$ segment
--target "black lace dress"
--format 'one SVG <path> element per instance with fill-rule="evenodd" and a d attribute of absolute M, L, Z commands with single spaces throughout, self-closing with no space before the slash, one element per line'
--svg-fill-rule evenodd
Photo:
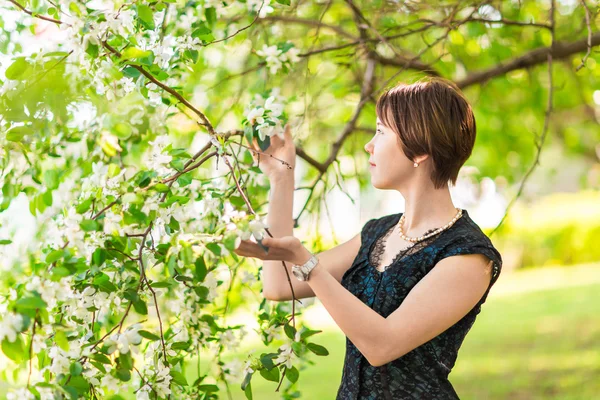
<path fill-rule="evenodd" d="M 455 363 L 458 351 L 466 335 L 471 328 L 492 286 L 498 278 L 501 271 L 502 257 L 489 240 L 464 209 L 463 214 L 454 225 L 442 232 L 399 252 L 388 266 L 381 272 L 376 269 L 384 252 L 386 239 L 394 229 L 402 214 L 393 214 L 367 221 L 361 232 L 361 248 L 351 267 L 344 274 L 341 281 L 343 286 L 371 308 L 386 318 L 400 306 L 412 288 L 443 258 L 455 255 L 481 253 L 493 261 L 493 274 L 488 288 L 480 300 L 461 320 L 439 335 L 395 360 L 378 367 L 372 366 L 351 341 L 346 337 L 346 352 L 341 381 L 336 400 L 455 399 L 459 398 L 447 377 Z"/>

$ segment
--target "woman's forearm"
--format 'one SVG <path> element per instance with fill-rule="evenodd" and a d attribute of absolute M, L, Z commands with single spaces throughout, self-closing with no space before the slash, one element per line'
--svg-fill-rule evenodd
<path fill-rule="evenodd" d="M 269 230 L 273 237 L 293 236 L 293 199 L 295 186 L 294 175 L 294 170 L 288 170 L 278 177 L 271 179 L 271 187 L 269 197 L 269 209 L 267 217 L 267 223 L 269 226 Z M 282 262 L 278 260 L 263 260 L 263 267 L 262 277 L 263 287 L 263 294 L 267 297 L 271 297 L 276 296 L 281 289 L 283 285 L 288 285 L 287 277 L 282 265 Z M 291 277 L 291 265 L 288 263 L 288 269 Z"/>

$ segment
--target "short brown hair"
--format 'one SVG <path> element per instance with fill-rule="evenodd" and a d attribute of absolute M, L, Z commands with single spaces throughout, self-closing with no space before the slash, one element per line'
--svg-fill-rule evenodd
<path fill-rule="evenodd" d="M 425 77 L 412 84 L 401 83 L 390 89 L 380 96 L 376 105 L 376 112 L 383 124 L 397 134 L 404 154 L 411 160 L 420 155 L 429 155 L 433 160 L 431 178 L 436 188 L 441 188 L 450 181 L 455 184 L 460 169 L 470 156 L 475 142 L 476 134 L 475 118 L 471 107 L 463 93 L 452 81 L 437 77 Z"/>

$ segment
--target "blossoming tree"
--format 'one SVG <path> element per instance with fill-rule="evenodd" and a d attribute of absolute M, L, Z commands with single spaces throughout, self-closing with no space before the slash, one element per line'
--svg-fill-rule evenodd
<path fill-rule="evenodd" d="M 565 30 L 575 29 L 571 16 L 587 17 L 589 37 L 558 44 L 555 40 L 555 6 L 552 1 L 550 23 L 518 22 L 526 17 L 547 20 L 547 10 L 542 7 L 496 9 L 485 2 L 454 2 L 435 8 L 391 2 L 315 2 L 265 1 L 95 0 L 9 0 L 2 3 L 0 118 L 0 216 L 9 214 L 14 203 L 25 200 L 36 219 L 35 231 L 23 247 L 10 236 L 1 237 L 0 341 L 4 364 L 0 366 L 1 381 L 12 381 L 11 398 L 102 398 L 128 392 L 139 398 L 217 399 L 224 384 L 230 395 L 232 381 L 251 400 L 254 375 L 278 384 L 273 389 L 289 400 L 300 395 L 294 386 L 309 355 L 327 356 L 327 349 L 312 341 L 318 332 L 297 321 L 297 300 L 274 304 L 258 297 L 255 314 L 263 344 L 282 343 L 275 352 L 264 351 L 225 363 L 221 356 L 236 349 L 249 332 L 244 325 L 228 325 L 225 320 L 236 297 L 260 292 L 260 268 L 237 257 L 233 251 L 242 239 L 270 234 L 262 216 L 269 184 L 253 161 L 250 143 L 255 140 L 263 151 L 286 124 L 326 132 L 340 128 L 339 137 L 328 141 L 326 134 L 317 134 L 313 143 L 299 133 L 297 153 L 311 168 L 305 178 L 313 180 L 300 215 L 319 206 L 319 199 L 345 175 L 335 168 L 342 153 L 353 155 L 362 149 L 347 140 L 372 129 L 374 96 L 387 85 L 414 72 L 452 77 L 464 89 L 519 70 L 571 56 L 598 44 L 600 37 L 592 34 L 588 7 L 563 13 Z M 528 40 L 514 39 L 520 53 L 512 64 L 486 65 L 500 54 L 511 58 L 510 45 L 496 40 L 516 26 Z M 188 361 L 202 351 L 213 353 L 215 368 L 188 381 Z M 546 136 L 546 128 L 532 147 L 530 139 L 515 136 L 504 141 L 535 151 L 522 159 L 536 164 Z M 538 89 L 523 95 L 539 96 L 539 87 L 550 82 L 543 72 L 535 73 Z M 464 59 L 465 52 L 485 54 L 481 66 Z M 492 149 L 505 148 L 488 136 L 484 145 Z M 479 160 L 479 166 L 489 173 L 488 160 Z M 515 170 L 527 180 L 527 166 Z M 513 100 L 514 113 L 525 112 Z M 588 52 L 578 63 L 594 57 Z"/>

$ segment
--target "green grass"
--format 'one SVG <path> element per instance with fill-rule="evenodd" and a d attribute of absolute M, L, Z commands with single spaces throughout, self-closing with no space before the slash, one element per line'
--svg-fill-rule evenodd
<path fill-rule="evenodd" d="M 450 375 L 450 379 L 461 399 L 537 399 L 586 400 L 599 397 L 600 389 L 600 317 L 600 284 L 597 280 L 591 284 L 554 288 L 493 297 L 489 297 L 459 352 L 456 364 Z M 334 399 L 340 383 L 345 349 L 345 337 L 340 330 L 324 332 L 312 337 L 314 341 L 325 346 L 330 352 L 329 356 L 323 357 L 312 355 L 309 359 L 316 362 L 300 372 L 299 381 L 294 385 L 302 394 L 301 399 Z M 252 379 L 254 399 L 259 400 L 279 399 L 280 395 L 275 392 L 278 383 L 264 380 L 258 373 Z M 187 373 L 188 382 L 193 382 L 197 376 L 196 359 L 191 359 Z M 237 383 L 229 386 L 234 400 L 246 399 Z M 240 350 L 240 358 L 253 350 L 254 345 L 250 343 Z M 206 374 L 210 358 L 202 356 L 201 371 Z M 255 354 L 277 348 L 276 344 L 267 349 L 260 343 Z M 227 399 L 225 387 L 220 383 L 220 398 Z M 290 382 L 285 378 L 281 391 Z M 587 272 L 596 277 L 599 272 Z M 545 269 L 540 269 L 539 274 L 543 274 Z M 4 391 L 0 382 L 0 392 Z"/>
<path fill-rule="evenodd" d="M 532 399 L 586 400 L 596 398 L 600 392 L 600 317 L 598 313 L 600 301 L 600 284 L 596 284 L 544 290 L 497 298 L 489 297 L 460 350 L 456 364 L 449 377 L 461 399 Z M 304 399 L 334 399 L 340 382 L 343 363 L 345 336 L 338 331 L 321 333 L 313 340 L 329 349 L 330 355 L 326 357 L 311 357 L 316 363 L 302 372 L 296 386 Z M 258 400 L 280 398 L 274 391 L 278 383 L 265 381 L 262 377 L 255 375 L 252 381 L 254 398 Z M 233 399 L 246 399 L 238 386 L 232 386 Z M 286 379 L 282 386 L 290 383 Z"/>

